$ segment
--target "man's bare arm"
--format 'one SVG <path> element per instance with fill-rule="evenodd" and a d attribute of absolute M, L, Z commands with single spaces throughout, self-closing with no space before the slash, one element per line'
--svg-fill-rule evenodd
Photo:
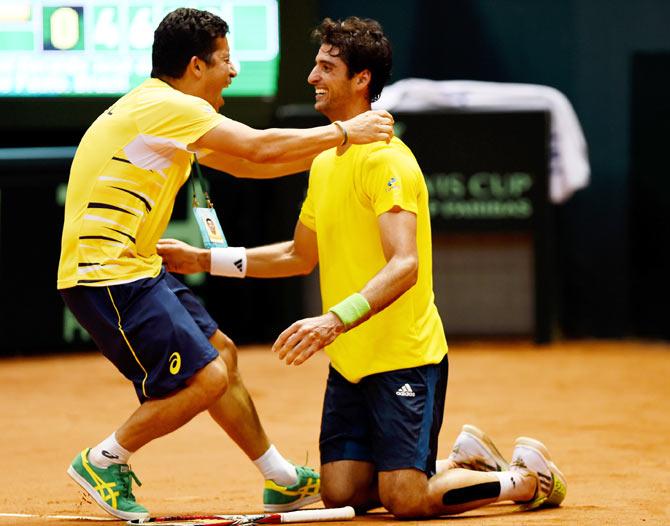
<path fill-rule="evenodd" d="M 258 130 L 231 119 L 226 119 L 189 146 L 192 149 L 208 149 L 249 160 L 256 163 L 279 163 L 297 161 L 317 154 L 327 149 L 340 145 L 345 138 L 340 127 L 334 124 L 306 129 L 276 129 Z M 389 141 L 393 135 L 393 119 L 388 112 L 381 110 L 369 110 L 341 123 L 347 132 L 347 141 L 352 144 L 364 144 L 377 141 Z"/>
<path fill-rule="evenodd" d="M 366 299 L 370 305 L 372 315 L 386 308 L 416 283 L 418 275 L 418 255 L 416 241 L 416 214 L 397 208 L 379 216 L 378 223 L 381 235 L 382 247 L 387 263 L 363 288 L 360 292 Z"/>
<path fill-rule="evenodd" d="M 313 270 L 318 261 L 318 251 L 315 231 L 314 232 L 298 221 L 295 228 L 293 240 L 249 249 L 246 250 L 246 276 L 267 278 L 284 277 L 307 274 Z M 161 239 L 157 245 L 157 251 L 162 257 L 168 271 L 183 274 L 189 274 L 201 272 L 210 272 L 212 263 L 212 250 L 199 248 L 175 239 Z"/>
<path fill-rule="evenodd" d="M 318 262 L 318 249 L 316 233 L 298 221 L 295 228 L 293 240 L 273 245 L 269 245 L 247 249 L 247 276 L 262 278 L 284 277 L 310 274 Z"/>

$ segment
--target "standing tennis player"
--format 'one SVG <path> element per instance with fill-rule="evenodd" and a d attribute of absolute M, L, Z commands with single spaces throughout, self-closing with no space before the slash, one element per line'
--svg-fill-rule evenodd
<path fill-rule="evenodd" d="M 320 440 L 322 499 L 327 506 L 351 505 L 361 511 L 382 505 L 399 518 L 423 518 L 458 513 L 497 501 L 515 500 L 526 509 L 562 503 L 567 484 L 540 442 L 527 438 L 517 438 L 511 469 L 484 434 L 472 426 L 464 426 L 451 455 L 441 466 L 458 468 L 436 470 L 437 440 L 442 421 L 448 372 L 447 345 L 432 291 L 432 252 L 427 190 L 422 173 L 411 151 L 399 139 L 356 146 L 344 137 L 339 146 L 319 154 L 312 163 L 307 194 L 291 241 L 255 248 L 198 249 L 174 240 L 159 241 L 159 251 L 171 270 L 187 273 L 206 270 L 224 276 L 274 277 L 307 274 L 318 264 L 324 315 L 297 321 L 279 336 L 272 349 L 288 364 L 298 365 L 323 348 L 331 361 L 324 402 Z M 340 23 L 326 18 L 314 33 L 321 45 L 308 80 L 315 88 L 315 108 L 336 124 L 368 111 L 390 75 L 391 47 L 378 22 L 351 17 Z M 463 466 L 476 467 L 482 471 L 459 469 Z M 242 260 L 241 270 L 233 263 Z"/>
<path fill-rule="evenodd" d="M 120 427 L 97 445 L 78 454 L 67 471 L 108 513 L 125 520 L 148 517 L 147 509 L 137 503 L 131 488 L 133 480 L 140 483 L 128 466 L 130 455 L 152 440 L 176 430 L 205 409 L 254 462 L 266 480 L 263 503 L 269 512 L 295 509 L 319 499 L 319 476 L 309 468 L 293 466 L 270 444 L 238 372 L 236 347 L 220 330 L 189 289 L 164 271 L 155 246 L 168 223 L 177 191 L 188 178 L 194 154 L 203 155 L 203 163 L 248 177 L 274 177 L 306 169 L 312 156 L 341 143 L 344 137 L 354 144 L 390 140 L 393 120 L 387 112 L 366 112 L 342 123 L 304 130 L 255 130 L 218 114 L 223 102 L 221 94 L 237 74 L 232 64 L 227 39 L 228 26 L 224 20 L 203 10 L 179 9 L 167 15 L 154 33 L 152 77 L 117 101 L 94 122 L 83 137 L 73 161 L 67 192 L 58 285 L 62 298 L 105 355 L 134 386 L 141 404 Z"/>

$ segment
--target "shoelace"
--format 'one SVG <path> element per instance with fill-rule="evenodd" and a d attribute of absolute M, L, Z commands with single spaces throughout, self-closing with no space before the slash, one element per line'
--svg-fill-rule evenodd
<path fill-rule="evenodd" d="M 306 449 L 306 453 L 304 465 L 300 466 L 292 462 L 291 463 L 294 467 L 298 476 L 298 483 L 303 475 L 308 476 L 318 475 L 318 473 L 308 466 L 309 456 L 309 451 Z"/>
<path fill-rule="evenodd" d="M 129 465 L 127 471 L 120 472 L 120 489 L 119 487 L 120 494 L 126 498 L 131 498 L 129 499 L 136 500 L 132 492 L 132 487 L 131 478 L 135 481 L 138 486 L 141 486 L 142 484 L 140 480 L 130 468 Z"/>

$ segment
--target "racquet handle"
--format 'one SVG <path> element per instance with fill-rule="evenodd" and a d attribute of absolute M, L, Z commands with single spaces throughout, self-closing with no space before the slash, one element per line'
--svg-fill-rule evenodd
<path fill-rule="evenodd" d="M 309 509 L 273 514 L 279 516 L 279 520 L 267 520 L 261 519 L 256 522 L 260 523 L 289 523 L 310 522 L 333 521 L 342 521 L 354 519 L 355 514 L 354 509 L 349 506 L 344 507 L 327 509 Z"/>

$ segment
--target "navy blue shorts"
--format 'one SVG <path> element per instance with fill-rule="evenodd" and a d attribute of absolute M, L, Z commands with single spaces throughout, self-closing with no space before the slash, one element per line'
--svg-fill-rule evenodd
<path fill-rule="evenodd" d="M 350 383 L 331 366 L 327 383 L 322 418 L 320 441 L 321 464 L 344 460 L 364 461 L 373 463 L 377 471 L 385 471 L 412 468 L 425 472 L 429 477 L 434 475 L 439 432 L 442 424 L 448 375 L 448 359 L 446 354 L 442 363 L 375 374 L 364 378 L 357 384 Z"/>
<path fill-rule="evenodd" d="M 80 286 L 59 290 L 65 302 L 80 323 L 89 333 L 104 355 L 134 384 L 137 395 L 141 402 L 151 398 L 160 398 L 184 387 L 188 379 L 218 356 L 218 352 L 208 340 L 217 329 L 217 325 L 191 291 L 173 276 L 163 270 L 156 278 L 141 279 L 130 283 L 103 287 L 90 287 Z"/>

